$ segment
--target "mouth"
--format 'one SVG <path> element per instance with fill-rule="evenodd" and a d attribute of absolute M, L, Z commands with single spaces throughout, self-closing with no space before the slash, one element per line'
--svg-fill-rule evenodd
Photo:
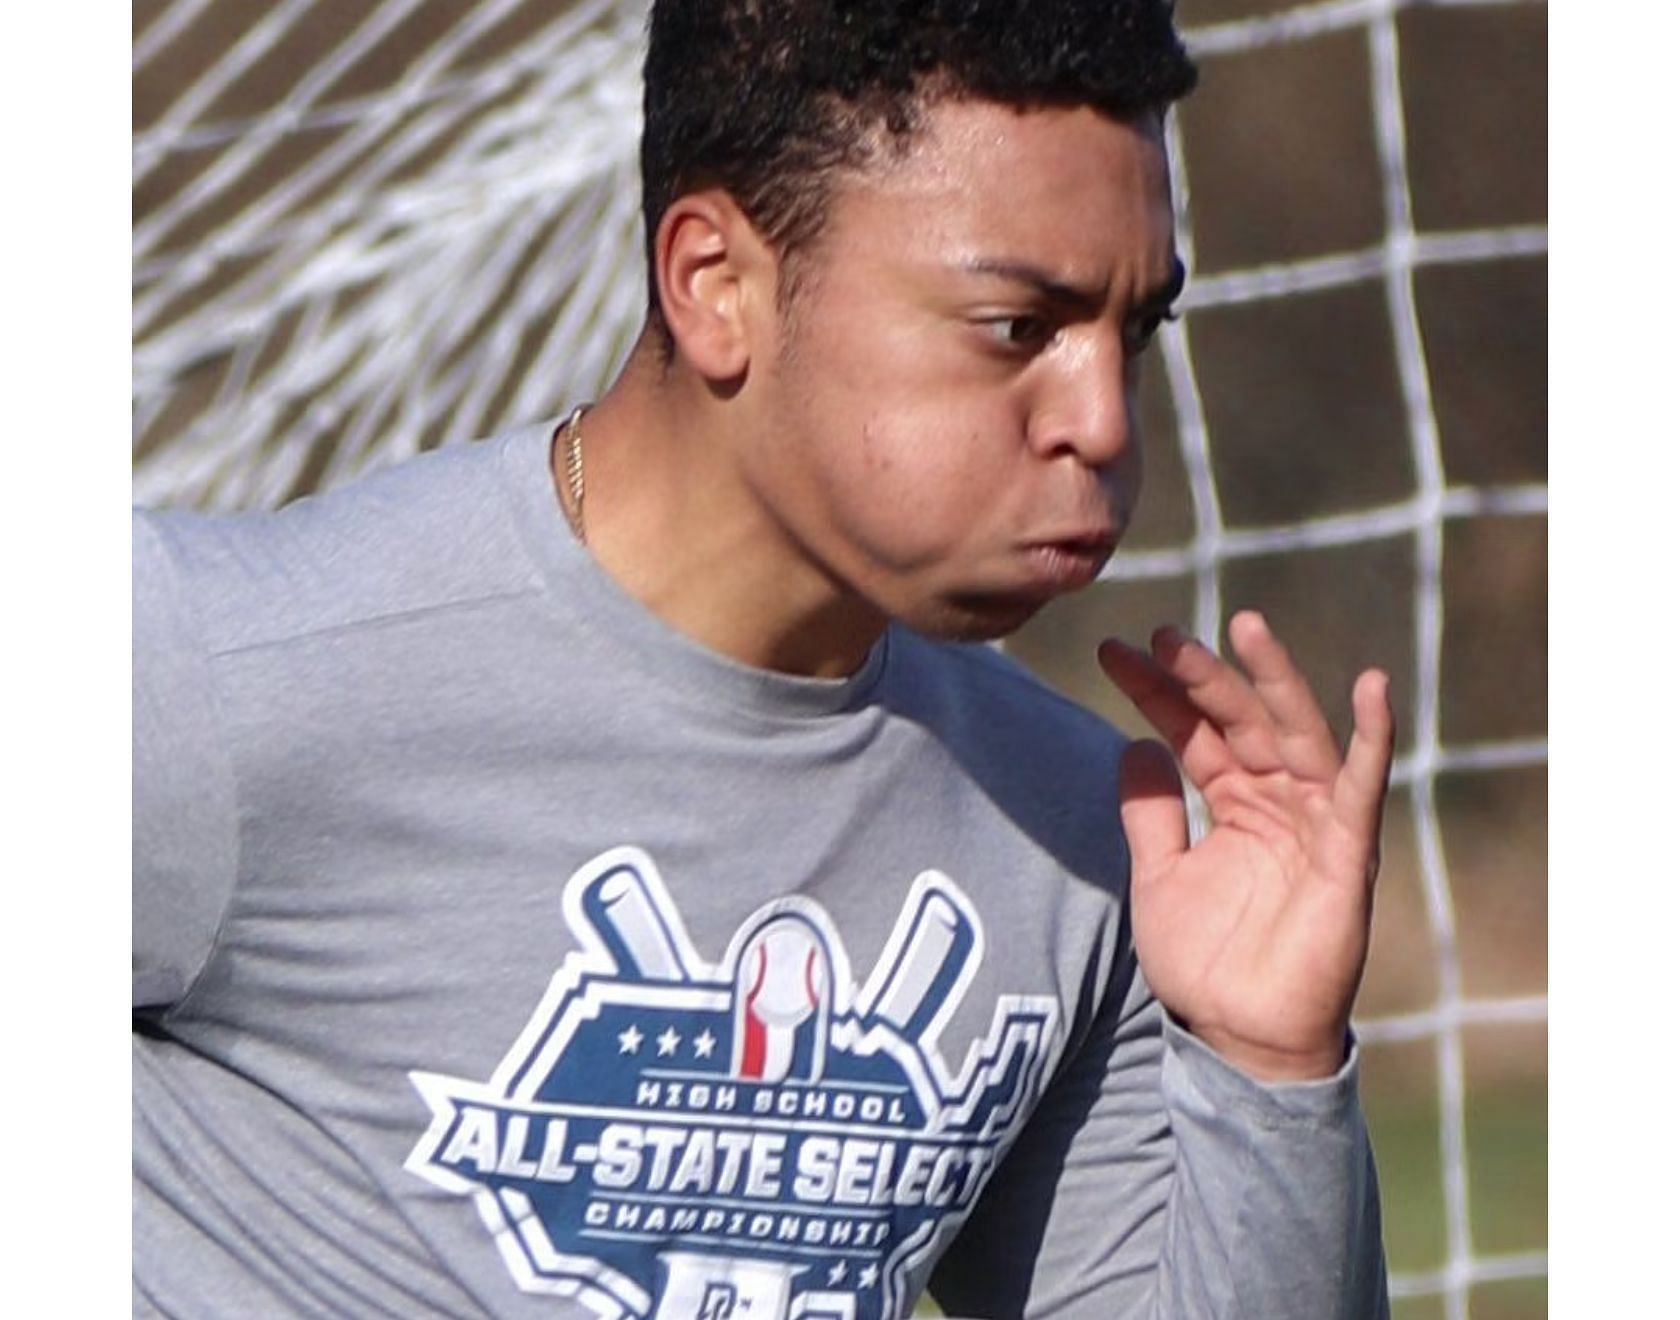
<path fill-rule="evenodd" d="M 1118 541 L 1117 532 L 1100 531 L 1032 543 L 1026 547 L 1026 556 L 1034 582 L 1059 592 L 1078 589 L 1094 581 L 1113 555 Z"/>

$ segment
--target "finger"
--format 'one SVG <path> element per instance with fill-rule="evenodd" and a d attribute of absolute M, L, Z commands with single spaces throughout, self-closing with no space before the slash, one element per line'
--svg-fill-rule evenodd
<path fill-rule="evenodd" d="M 1189 847 L 1188 823 L 1182 787 L 1171 753 L 1161 744 L 1146 740 L 1131 743 L 1122 755 L 1120 770 L 1120 818 L 1131 854 L 1133 879 L 1148 882 L 1173 864 Z"/>
<path fill-rule="evenodd" d="M 1259 700 L 1275 723 L 1278 746 L 1286 765 L 1295 772 L 1327 780 L 1339 770 L 1340 760 L 1335 738 L 1322 708 L 1288 650 L 1259 611 L 1245 610 L 1234 614 L 1227 629 L 1234 651 L 1247 671 Z"/>
<path fill-rule="evenodd" d="M 1389 699 L 1389 680 L 1385 672 L 1374 669 L 1363 672 L 1356 681 L 1353 692 L 1354 728 L 1345 762 L 1336 779 L 1331 795 L 1337 817 L 1362 837 L 1375 838 L 1379 830 L 1390 774 L 1395 742 L 1395 723 Z"/>
<path fill-rule="evenodd" d="M 1284 765 L 1275 718 L 1270 714 L 1249 680 L 1210 648 L 1173 627 L 1160 628 L 1152 635 L 1151 654 L 1163 671 L 1182 685 L 1187 702 L 1216 726 L 1237 762 L 1246 770 L 1265 773 Z"/>
<path fill-rule="evenodd" d="M 1108 638 L 1098 648 L 1099 663 L 1112 682 L 1126 695 L 1180 758 L 1193 781 L 1201 786 L 1234 763 L 1220 732 L 1189 698 L 1183 685 L 1148 654 L 1116 638 Z"/>

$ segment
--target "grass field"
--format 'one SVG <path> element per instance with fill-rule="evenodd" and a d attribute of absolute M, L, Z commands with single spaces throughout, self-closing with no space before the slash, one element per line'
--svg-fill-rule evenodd
<path fill-rule="evenodd" d="M 1466 1116 L 1471 1242 L 1478 1256 L 1544 1249 L 1547 1239 L 1547 1113 L 1545 1089 L 1508 1085 L 1470 1096 Z M 1437 1270 L 1445 1259 L 1446 1235 L 1438 1109 L 1431 1103 L 1396 1102 L 1377 1095 L 1366 1103 L 1383 1195 L 1386 1249 L 1392 1273 Z M 1471 1295 L 1471 1320 L 1536 1320 L 1547 1315 L 1546 1283 L 1542 1278 L 1479 1286 Z M 1394 1320 L 1436 1320 L 1446 1314 L 1438 1298 L 1406 1298 L 1395 1302 Z"/>

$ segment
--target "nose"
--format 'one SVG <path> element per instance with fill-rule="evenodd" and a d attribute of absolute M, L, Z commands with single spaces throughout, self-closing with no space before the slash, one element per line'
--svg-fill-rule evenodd
<path fill-rule="evenodd" d="M 1049 382 L 1030 429 L 1033 448 L 1047 459 L 1070 454 L 1087 466 L 1100 469 L 1116 463 L 1133 443 L 1133 385 L 1128 379 L 1122 347 L 1105 336 L 1070 346 Z"/>

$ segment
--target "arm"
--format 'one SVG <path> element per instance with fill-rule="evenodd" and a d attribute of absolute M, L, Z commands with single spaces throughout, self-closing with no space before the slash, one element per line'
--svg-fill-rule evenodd
<path fill-rule="evenodd" d="M 135 513 L 132 525 L 132 1009 L 161 1010 L 182 998 L 207 959 L 232 890 L 236 853 L 233 775 L 223 746 L 209 665 L 197 638 L 189 603 L 170 556 L 164 533 L 147 514 Z"/>
<path fill-rule="evenodd" d="M 1108 995 L 1080 1048 L 1063 1067 L 935 1275 L 930 1288 L 948 1314 L 961 1316 L 1218 1320 L 1364 1320 L 1388 1315 L 1374 1170 L 1356 1095 L 1356 1053 L 1329 1080 L 1265 1085 L 1245 1076 L 1165 1017 L 1140 976 L 1127 931 L 1122 932 L 1123 947 Z"/>
<path fill-rule="evenodd" d="M 1387 1313 L 1374 1175 L 1357 1099 L 1349 1020 L 1368 942 L 1377 835 L 1394 730 L 1382 674 L 1363 674 L 1354 692 L 1356 730 L 1345 760 L 1300 673 L 1257 613 L 1234 618 L 1231 641 L 1246 674 L 1169 629 L 1156 634 L 1150 653 L 1110 641 L 1100 653 L 1105 670 L 1163 735 L 1210 807 L 1211 829 L 1192 848 L 1174 759 L 1159 744 L 1134 743 L 1121 762 L 1121 815 L 1133 859 L 1126 928 L 1104 1011 L 1054 1084 L 943 1269 L 936 1294 L 949 1305 L 978 1314 L 1363 1317 Z"/>

